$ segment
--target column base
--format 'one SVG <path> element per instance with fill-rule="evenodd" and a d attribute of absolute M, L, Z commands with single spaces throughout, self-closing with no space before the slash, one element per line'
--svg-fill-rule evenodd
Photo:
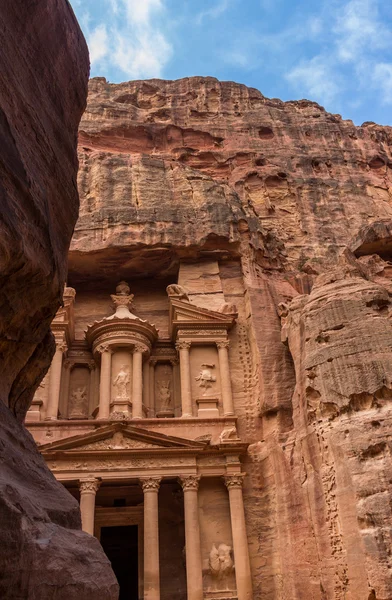
<path fill-rule="evenodd" d="M 110 407 L 110 412 L 109 419 L 119 420 L 124 419 L 132 419 L 132 402 L 128 399 L 116 399 L 115 401 L 111 402 Z"/>
<path fill-rule="evenodd" d="M 174 412 L 171 410 L 164 410 L 156 413 L 156 417 L 159 418 L 174 418 Z"/>
<path fill-rule="evenodd" d="M 59 419 L 56 417 L 45 417 L 44 421 L 56 421 Z"/>
<path fill-rule="evenodd" d="M 40 411 L 43 404 L 44 403 L 40 400 L 33 400 L 31 405 L 29 409 L 26 414 L 25 421 L 28 422 L 39 422 L 41 419 L 41 415 Z"/>
<path fill-rule="evenodd" d="M 219 400 L 217 398 L 202 397 L 195 399 L 198 407 L 198 418 L 219 418 L 219 413 L 218 404 Z"/>
<path fill-rule="evenodd" d="M 182 414 L 180 418 L 193 418 L 193 414 L 187 413 L 183 413 L 185 414 Z"/>

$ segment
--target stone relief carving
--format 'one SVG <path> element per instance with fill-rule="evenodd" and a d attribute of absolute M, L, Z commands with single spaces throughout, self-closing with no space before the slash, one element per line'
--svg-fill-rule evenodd
<path fill-rule="evenodd" d="M 222 543 L 217 547 L 214 543 L 209 556 L 209 567 L 211 575 L 219 579 L 222 579 L 228 575 L 233 572 L 234 566 L 232 555 L 232 547 Z"/>
<path fill-rule="evenodd" d="M 160 408 L 162 412 L 170 410 L 172 407 L 172 401 L 171 384 L 170 380 L 163 380 L 158 383 L 158 400 Z"/>
<path fill-rule="evenodd" d="M 70 417 L 80 415 L 84 415 L 87 411 L 88 407 L 87 406 L 88 400 L 86 387 L 78 387 L 71 393 L 70 400 L 70 404 L 69 415 Z"/>
<path fill-rule="evenodd" d="M 243 482 L 243 480 L 246 474 L 244 473 L 237 473 L 239 474 L 224 476 L 224 480 L 225 484 L 228 489 L 233 488 L 242 488 Z"/>
<path fill-rule="evenodd" d="M 166 291 L 169 297 L 175 297 L 180 300 L 185 301 L 189 301 L 189 298 L 185 288 L 177 284 L 171 284 L 167 286 Z"/>
<path fill-rule="evenodd" d="M 113 381 L 113 385 L 116 389 L 116 400 L 129 400 L 130 398 L 129 389 L 130 377 L 129 373 L 129 369 L 126 365 L 122 365 L 120 370 L 117 375 Z"/>
<path fill-rule="evenodd" d="M 111 450 L 122 449 L 138 449 L 159 448 L 162 446 L 147 443 L 129 438 L 125 437 L 121 432 L 115 432 L 112 438 L 102 440 L 88 444 L 87 444 L 78 450 L 96 450 L 107 449 Z"/>
<path fill-rule="evenodd" d="M 233 440 L 238 440 L 238 436 L 237 431 L 235 427 L 231 427 L 233 428 L 227 428 L 222 431 L 219 437 L 219 441 L 222 442 Z"/>
<path fill-rule="evenodd" d="M 216 376 L 212 374 L 211 369 L 215 368 L 215 364 L 202 363 L 201 368 L 199 375 L 194 378 L 198 383 L 199 387 L 204 389 L 203 396 L 206 396 L 208 392 L 212 386 L 215 381 L 216 383 Z"/>

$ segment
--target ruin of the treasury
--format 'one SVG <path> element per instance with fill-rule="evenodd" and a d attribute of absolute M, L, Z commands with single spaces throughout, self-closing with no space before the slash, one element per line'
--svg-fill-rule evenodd
<path fill-rule="evenodd" d="M 80 503 L 83 529 L 100 540 L 120 583 L 121 600 L 387 600 L 392 598 L 391 510 L 392 332 L 391 322 L 392 184 L 392 129 L 368 123 L 359 128 L 309 101 L 281 103 L 242 85 L 205 78 L 108 84 L 104 78 L 91 79 L 88 105 L 79 130 L 79 191 L 82 204 L 71 247 L 64 301 L 52 324 L 57 348 L 49 371 L 37 391 L 25 421 L 52 473 Z"/>

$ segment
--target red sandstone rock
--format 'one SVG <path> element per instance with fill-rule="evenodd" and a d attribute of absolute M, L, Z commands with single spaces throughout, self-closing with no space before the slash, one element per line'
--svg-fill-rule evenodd
<path fill-rule="evenodd" d="M 390 225 L 384 222 L 391 218 L 392 129 L 368 123 L 359 128 L 309 101 L 289 102 L 268 99 L 256 90 L 210 78 L 191 78 L 172 82 L 156 80 L 109 85 L 102 77 L 90 81 L 89 104 L 80 128 L 80 174 L 81 212 L 71 247 L 69 283 L 77 288 L 80 282 L 113 284 L 125 277 L 175 275 L 180 261 L 219 261 L 219 275 L 226 301 L 239 305 L 238 340 L 231 351 L 235 402 L 241 440 L 251 443 L 244 491 L 255 599 L 386 600 L 392 597 L 390 570 L 390 453 L 392 368 L 390 320 Z M 215 274 L 207 270 L 187 279 L 187 287 L 196 298 Z"/>
<path fill-rule="evenodd" d="M 117 598 L 117 585 L 108 562 L 96 540 L 81 532 L 78 505 L 47 469 L 30 436 L 19 422 L 23 419 L 35 390 L 49 366 L 54 349 L 50 323 L 61 302 L 66 272 L 67 252 L 78 212 L 76 139 L 79 120 L 85 104 L 89 65 L 86 45 L 68 2 L 64 0 L 32 1 L 27 4 L 22 0 L 3 0 L 0 10 L 0 208 L 0 447 L 1 459 L 0 482 L 0 595 L 1 599 L 59 600 L 103 598 Z"/>

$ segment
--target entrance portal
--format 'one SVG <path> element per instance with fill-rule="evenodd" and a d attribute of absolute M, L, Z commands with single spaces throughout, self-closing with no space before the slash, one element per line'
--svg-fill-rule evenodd
<path fill-rule="evenodd" d="M 101 531 L 100 542 L 106 554 L 112 565 L 113 570 L 117 578 L 120 588 L 119 600 L 138 600 L 138 527 L 134 525 L 132 526 L 119 526 L 101 527 Z"/>

